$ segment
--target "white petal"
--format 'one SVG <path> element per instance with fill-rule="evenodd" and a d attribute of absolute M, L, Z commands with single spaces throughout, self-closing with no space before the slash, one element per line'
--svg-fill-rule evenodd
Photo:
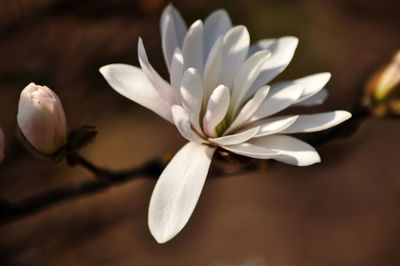
<path fill-rule="evenodd" d="M 216 137 L 217 135 L 215 128 L 225 117 L 228 109 L 230 100 L 230 95 L 229 90 L 225 85 L 220 85 L 213 91 L 209 99 L 206 110 L 203 120 L 203 129 L 207 136 L 212 137 Z"/>
<path fill-rule="evenodd" d="M 278 39 L 268 39 L 259 41 L 256 45 L 256 47 L 269 50 L 271 53 L 271 57 L 263 64 L 262 70 L 260 74 L 257 78 L 249 91 L 250 94 L 262 86 L 268 83 L 284 70 L 290 62 L 293 56 L 299 40 L 295 37 L 283 37 Z M 254 46 L 250 51 L 255 51 Z"/>
<path fill-rule="evenodd" d="M 210 138 L 209 140 L 219 145 L 234 145 L 242 143 L 254 137 L 258 132 L 259 131 L 259 127 L 256 127 L 252 128 L 236 134 L 228 135 L 216 138 Z"/>
<path fill-rule="evenodd" d="M 248 142 L 247 142 L 235 145 L 231 145 L 221 146 L 225 149 L 232 152 L 240 155 L 258 159 L 270 159 L 276 157 L 279 153 L 270 149 L 258 146 Z"/>
<path fill-rule="evenodd" d="M 170 69 L 172 57 L 174 52 L 177 47 L 181 49 L 185 35 L 186 35 L 187 27 L 179 12 L 176 8 L 169 4 L 164 10 L 161 17 L 160 26 L 162 42 L 162 45 L 164 56 L 168 69 Z"/>
<path fill-rule="evenodd" d="M 175 30 L 177 34 L 177 37 L 180 43 L 182 43 L 186 33 L 187 29 L 187 28 L 186 24 L 179 11 L 171 4 L 169 4 L 163 11 L 161 16 L 160 25 L 160 30 L 162 33 L 163 27 L 164 29 L 167 21 L 167 17 L 171 16 L 173 18 L 174 22 Z"/>
<path fill-rule="evenodd" d="M 273 84 L 268 95 L 264 101 L 249 121 L 254 121 L 274 114 L 280 111 L 285 109 L 294 103 L 302 94 L 303 86 L 299 84 L 292 84 L 289 82 L 280 82 L 282 83 Z"/>
<path fill-rule="evenodd" d="M 157 181 L 150 200 L 148 219 L 150 231 L 158 243 L 164 243 L 170 240 L 180 232 L 186 224 L 193 212 L 198 200 L 204 184 L 215 148 L 205 145 L 189 142 L 176 154 L 167 166 Z"/>
<path fill-rule="evenodd" d="M 204 63 L 209 55 L 209 53 L 217 40 L 219 38 L 225 34 L 232 26 L 230 18 L 228 14 L 225 10 L 221 9 L 222 10 L 217 10 L 210 14 L 206 19 L 204 23 L 203 40 L 204 54 L 203 52 L 204 59 Z"/>
<path fill-rule="evenodd" d="M 171 66 L 170 77 L 171 85 L 175 93 L 175 97 L 179 102 L 180 96 L 180 89 L 181 81 L 183 73 L 184 65 L 184 59 L 181 50 L 178 48 L 176 48 L 172 59 Z"/>
<path fill-rule="evenodd" d="M 232 103 L 230 107 L 230 114 L 235 115 L 238 108 L 242 103 L 246 94 L 253 83 L 255 81 L 261 70 L 263 65 L 271 54 L 268 50 L 263 50 L 254 54 L 249 58 L 246 61 L 241 67 L 238 74 L 237 74 L 232 92 Z"/>
<path fill-rule="evenodd" d="M 188 68 L 185 72 L 182 78 L 180 93 L 182 98 L 182 102 L 184 107 L 189 114 L 191 123 L 198 133 L 201 133 L 202 131 L 199 120 L 201 108 L 202 108 L 203 92 L 203 88 L 201 76 L 197 70 L 193 68 Z"/>
<path fill-rule="evenodd" d="M 203 79 L 204 89 L 204 98 L 203 103 L 206 104 L 210 96 L 213 89 L 219 85 L 218 81 L 222 65 L 223 38 L 221 37 L 217 39 L 209 54 L 209 55 L 205 64 Z"/>
<path fill-rule="evenodd" d="M 324 88 L 322 89 L 314 95 L 304 100 L 300 101 L 293 105 L 294 106 L 312 106 L 321 104 L 325 101 L 328 96 L 328 91 Z"/>
<path fill-rule="evenodd" d="M 183 55 L 185 59 L 184 66 L 185 70 L 191 67 L 196 68 L 202 75 L 203 71 L 203 66 L 204 62 L 203 55 L 203 25 L 201 20 L 197 20 L 197 21 L 193 23 L 189 29 L 188 33 L 187 33 L 183 43 Z"/>
<path fill-rule="evenodd" d="M 230 88 L 232 87 L 233 83 L 238 72 L 240 68 L 247 56 L 250 41 L 250 37 L 247 28 L 244 26 L 236 26 L 230 29 L 224 36 L 223 44 L 222 67 L 219 78 L 219 84 L 223 84 Z"/>
<path fill-rule="evenodd" d="M 141 66 L 143 72 L 147 78 L 161 97 L 171 105 L 177 103 L 175 93 L 171 87 L 154 69 L 149 62 L 147 56 L 143 43 L 142 39 L 139 37 L 138 46 L 138 52 L 139 62 Z"/>
<path fill-rule="evenodd" d="M 289 116 L 285 116 L 270 118 L 263 119 L 255 122 L 255 123 L 251 125 L 252 127 L 257 126 L 261 128 L 255 137 L 260 137 L 274 134 L 279 133 L 292 125 L 297 120 L 299 116 L 297 115 L 291 115 Z"/>
<path fill-rule="evenodd" d="M 259 107 L 267 96 L 270 89 L 270 86 L 263 86 L 263 87 L 259 89 L 256 93 L 243 107 L 232 123 L 229 127 L 226 132 L 229 133 L 245 124 L 253 114 L 257 111 Z"/>
<path fill-rule="evenodd" d="M 272 159 L 289 164 L 300 166 L 305 166 L 320 162 L 320 158 L 318 154 L 313 147 L 306 143 L 298 139 L 289 136 L 283 135 L 272 135 L 270 136 L 265 136 L 265 137 L 250 139 L 252 140 L 248 141 L 254 145 L 275 151 L 280 154 Z"/>
<path fill-rule="evenodd" d="M 343 122 L 351 117 L 350 113 L 346 111 L 331 111 L 333 112 L 328 112 L 316 114 L 304 115 L 300 115 L 296 121 L 292 125 L 281 132 L 282 134 L 296 133 L 311 132 L 320 131 L 337 125 Z"/>
<path fill-rule="evenodd" d="M 181 134 L 182 136 L 188 140 L 193 142 L 200 143 L 205 142 L 192 131 L 189 116 L 186 112 L 181 106 L 177 105 L 173 105 L 171 109 L 171 111 L 173 118 L 175 124 L 178 130 Z"/>
<path fill-rule="evenodd" d="M 137 103 L 151 110 L 165 119 L 171 122 L 173 122 L 170 110 L 169 104 L 163 100 L 144 74 L 140 68 L 124 64 L 110 64 L 112 65 L 107 65 L 100 68 L 101 73 L 112 88 L 120 94 Z"/>
<path fill-rule="evenodd" d="M 325 86 L 331 77 L 331 74 L 327 72 L 323 73 L 320 73 L 304 77 L 299 79 L 293 80 L 294 83 L 301 84 L 304 86 L 304 90 L 302 96 L 296 101 L 299 102 L 304 101 L 317 93 Z"/>

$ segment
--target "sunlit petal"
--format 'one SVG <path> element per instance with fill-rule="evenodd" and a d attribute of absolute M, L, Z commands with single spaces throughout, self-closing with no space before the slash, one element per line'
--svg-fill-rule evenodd
<path fill-rule="evenodd" d="M 191 216 L 199 198 L 207 175 L 211 160 L 216 148 L 201 144 L 189 142 L 177 153 L 169 163 L 159 178 L 153 191 L 150 201 L 148 217 L 148 222 L 150 231 L 158 243 L 164 243 L 168 241 L 181 231 Z"/>
<path fill-rule="evenodd" d="M 100 68 L 101 73 L 112 88 L 120 94 L 137 103 L 151 110 L 165 119 L 173 123 L 169 104 L 163 100 L 140 68 L 134 66 L 123 64 L 110 64 L 112 65 L 107 65 Z"/>

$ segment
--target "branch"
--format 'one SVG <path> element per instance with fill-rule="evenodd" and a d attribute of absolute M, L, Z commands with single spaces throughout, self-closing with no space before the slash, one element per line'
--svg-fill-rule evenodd
<path fill-rule="evenodd" d="M 45 209 L 59 202 L 78 198 L 104 190 L 114 185 L 119 184 L 142 177 L 154 178 L 155 179 L 160 175 L 165 165 L 161 160 L 152 160 L 139 167 L 127 171 L 117 172 L 112 172 L 95 166 L 79 155 L 79 160 L 81 165 L 91 171 L 97 173 L 102 173 L 101 177 L 95 180 L 86 182 L 78 187 L 70 187 L 62 188 L 40 194 L 36 196 L 29 197 L 17 203 L 11 203 L 0 199 L 0 224 L 3 224 Z"/>
<path fill-rule="evenodd" d="M 78 198 L 104 190 L 114 185 L 119 184 L 140 178 L 146 178 L 157 179 L 168 162 L 157 159 L 152 160 L 139 167 L 123 171 L 112 171 L 96 166 L 76 152 L 71 152 L 67 157 L 67 162 L 72 166 L 79 165 L 85 168 L 94 174 L 96 180 L 86 182 L 78 187 L 70 187 L 58 189 L 34 196 L 28 198 L 16 203 L 11 203 L 0 199 L 0 225 L 4 224 L 43 210 L 52 206 L 60 202 Z M 241 173 L 253 171 L 265 168 L 265 164 L 266 160 L 258 160 L 218 150 L 215 157 L 215 162 L 211 167 L 209 175 L 221 177 Z M 317 146 L 336 139 L 348 137 L 354 134 L 363 120 L 370 115 L 362 105 L 356 105 L 352 110 L 352 117 L 347 121 L 334 128 L 318 133 L 312 134 L 310 139 L 305 139 L 312 145 Z"/>

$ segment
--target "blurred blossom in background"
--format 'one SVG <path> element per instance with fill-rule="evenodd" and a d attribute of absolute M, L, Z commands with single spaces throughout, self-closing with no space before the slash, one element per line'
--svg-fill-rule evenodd
<path fill-rule="evenodd" d="M 177 238 L 162 246 L 155 243 L 147 229 L 147 208 L 155 180 L 138 179 L 90 196 L 65 202 L 15 222 L 0 226 L 0 265 L 211 265 L 219 261 L 229 265 L 240 265 L 252 256 L 267 265 L 400 265 L 400 240 L 399 205 L 400 186 L 398 161 L 400 157 L 399 120 L 368 119 L 354 136 L 318 147 L 323 163 L 301 169 L 281 164 L 264 172 L 255 172 L 223 178 L 209 178 L 190 221 Z M 142 107 L 120 96 L 109 87 L 98 71 L 101 66 L 111 63 L 138 65 L 137 44 L 139 35 L 146 41 L 146 51 L 153 66 L 167 79 L 167 72 L 160 47 L 159 17 L 167 1 L 96 0 L 79 1 L 51 0 L 26 1 L 20 0 L 1 0 L 0 6 L 0 124 L 7 138 L 7 158 L 0 166 L 0 198 L 15 201 L 64 186 L 77 186 L 94 178 L 85 170 L 34 158 L 24 149 L 16 137 L 18 101 L 21 90 L 31 81 L 49 86 L 61 97 L 71 130 L 85 123 L 96 124 L 100 131 L 95 141 L 82 151 L 85 156 L 100 165 L 114 169 L 123 169 L 142 164 L 149 159 L 175 153 L 185 142 L 176 132 L 174 126 Z M 322 71 L 332 72 L 332 78 L 327 87 L 330 94 L 325 105 L 306 109 L 311 113 L 327 110 L 346 109 L 358 100 L 370 75 L 386 64 L 400 47 L 400 3 L 396 0 L 369 1 L 353 0 L 324 1 L 319 0 L 249 1 L 182 1 L 173 2 L 189 24 L 219 8 L 227 9 L 235 25 L 247 25 L 253 43 L 262 38 L 275 38 L 291 35 L 299 38 L 299 44 L 292 62 L 277 80 L 291 80 Z"/>

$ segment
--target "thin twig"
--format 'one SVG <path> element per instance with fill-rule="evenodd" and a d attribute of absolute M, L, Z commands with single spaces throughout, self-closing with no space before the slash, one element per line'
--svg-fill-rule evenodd
<path fill-rule="evenodd" d="M 86 182 L 78 187 L 61 188 L 34 196 L 28 198 L 16 203 L 11 203 L 0 199 L 0 224 L 4 224 L 43 210 L 57 203 L 72 199 L 78 198 L 104 190 L 114 185 L 133 180 L 142 177 L 154 179 L 158 178 L 167 163 L 158 159 L 152 160 L 139 167 L 123 171 L 112 171 L 97 166 L 75 152 L 71 152 L 67 157 L 67 162 L 72 166 L 79 165 L 85 168 L 94 174 L 96 180 Z M 317 134 L 313 134 L 311 139 L 306 140 L 312 145 L 317 146 L 336 139 L 348 137 L 355 133 L 362 121 L 369 116 L 368 111 L 361 105 L 356 105 L 352 110 L 352 118 L 336 127 Z M 214 164 L 210 171 L 210 176 L 230 176 L 228 175 L 253 171 L 259 169 L 261 160 L 251 159 L 237 155 L 225 154 L 221 153 L 217 153 L 216 160 L 221 164 Z M 233 167 L 234 171 L 221 167 L 222 164 L 229 165 L 239 165 L 239 167 Z"/>
<path fill-rule="evenodd" d="M 101 169 L 95 166 L 82 157 L 80 157 L 80 163 L 86 168 L 94 172 L 109 173 L 102 178 L 86 182 L 78 187 L 70 187 L 62 188 L 40 194 L 36 196 L 29 197 L 17 203 L 11 203 L 0 199 L 0 224 L 2 224 L 16 220 L 19 218 L 38 212 L 60 202 L 81 197 L 101 191 L 114 185 L 129 181 L 140 177 L 157 178 L 160 174 L 165 165 L 161 160 L 152 160 L 139 167 L 127 171 L 119 172 L 111 172 L 107 170 Z"/>

